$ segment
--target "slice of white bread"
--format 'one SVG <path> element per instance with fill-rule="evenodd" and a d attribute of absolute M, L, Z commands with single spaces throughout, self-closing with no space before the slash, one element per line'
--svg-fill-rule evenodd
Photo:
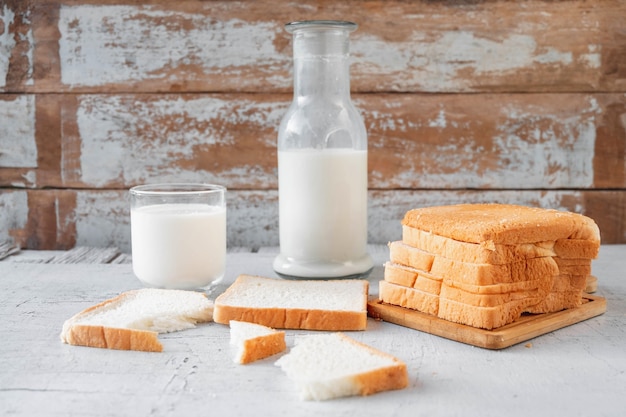
<path fill-rule="evenodd" d="M 538 257 L 514 261 L 509 263 L 496 265 L 485 263 L 470 263 L 444 258 L 439 256 L 435 258 L 430 273 L 435 276 L 449 278 L 459 282 L 480 285 L 488 285 L 538 279 L 546 276 L 550 277 L 559 274 L 559 268 L 553 257 Z"/>
<path fill-rule="evenodd" d="M 393 241 L 388 244 L 389 250 L 389 257 L 391 262 L 412 267 L 424 271 L 430 271 L 435 257 L 435 255 L 433 254 L 409 245 L 401 241 Z"/>
<path fill-rule="evenodd" d="M 555 241 L 559 239 L 578 239 L 600 242 L 599 228 L 593 220 L 577 213 L 508 204 L 459 204 L 445 206 L 427 207 L 410 210 L 406 213 L 402 221 L 402 225 L 421 230 L 462 242 L 481 244 L 487 243 L 507 245 L 532 244 L 545 241 Z"/>
<path fill-rule="evenodd" d="M 557 256 L 564 259 L 577 258 L 581 258 L 594 259 L 598 257 L 600 246 L 600 242 L 595 240 L 573 239 L 559 239 L 554 242 L 553 250 Z"/>
<path fill-rule="evenodd" d="M 585 290 L 588 278 L 588 275 L 561 274 L 554 278 L 553 285 L 550 292 L 573 291 L 580 291 Z"/>
<path fill-rule="evenodd" d="M 383 280 L 379 281 L 379 298 L 382 302 L 408 308 L 436 316 L 437 316 L 439 307 L 439 295 L 425 292 L 418 289 L 402 286 Z"/>
<path fill-rule="evenodd" d="M 241 274 L 230 287 L 215 299 L 214 322 L 228 324 L 231 320 L 251 322 L 264 325 L 275 329 L 280 328 L 318 330 L 365 330 L 367 322 L 367 308 L 368 280 L 297 280 L 275 279 Z"/>
<path fill-rule="evenodd" d="M 125 292 L 114 298 L 105 301 L 79 312 L 64 323 L 60 337 L 63 342 L 74 345 L 125 350 L 154 351 L 160 352 L 163 348 L 158 339 L 158 334 L 193 328 L 196 323 L 212 321 L 213 303 L 202 293 L 190 291 L 146 288 Z"/>
<path fill-rule="evenodd" d="M 542 279 L 519 281 L 511 283 L 504 283 L 489 285 L 478 285 L 459 282 L 449 279 L 444 279 L 442 284 L 444 284 L 449 287 L 456 288 L 469 292 L 477 294 L 499 294 L 511 292 L 530 290 L 541 287 L 545 287 L 550 284 L 545 282 L 545 278 Z M 556 277 L 552 277 L 552 281 L 556 280 Z"/>
<path fill-rule="evenodd" d="M 390 265 L 409 267 L 429 273 L 434 277 L 441 278 L 450 278 L 460 282 L 465 282 L 478 285 L 488 285 L 500 283 L 535 279 L 547 275 L 555 275 L 559 272 L 558 263 L 554 257 L 550 256 L 516 259 L 510 262 L 498 264 L 467 262 L 436 255 L 399 242 L 391 242 L 390 247 Z M 563 264 L 571 264 L 564 259 Z"/>
<path fill-rule="evenodd" d="M 359 395 L 368 395 L 383 391 L 405 388 L 409 384 L 406 364 L 393 356 L 356 341 L 342 333 L 327 333 L 296 336 L 295 345 L 288 354 L 281 357 L 276 363 L 299 388 L 302 399 L 322 401 L 340 397 Z"/>
<path fill-rule="evenodd" d="M 493 307 L 513 301 L 525 299 L 534 299 L 536 303 L 540 301 L 546 297 L 550 291 L 552 284 L 548 283 L 547 285 L 529 289 L 499 293 L 483 294 L 470 292 L 457 288 L 446 285 L 442 285 L 440 294 L 440 298 L 443 298 L 474 306 L 487 307 Z"/>
<path fill-rule="evenodd" d="M 442 280 L 441 278 L 436 278 L 427 272 L 408 266 L 401 265 L 390 262 L 384 264 L 384 280 L 388 282 L 403 286 L 417 289 L 432 294 L 439 294 L 441 288 Z"/>
<path fill-rule="evenodd" d="M 562 258 L 584 258 L 595 259 L 599 254 L 600 242 L 595 240 L 573 239 L 559 239 L 555 241 L 545 241 L 515 245 L 496 244 L 492 242 L 483 242 L 482 244 L 463 242 L 407 226 L 402 226 L 402 242 L 411 247 L 418 248 L 424 251 L 451 259 L 467 262 L 480 263 L 502 264 L 527 258 L 551 256 L 558 256 Z"/>
<path fill-rule="evenodd" d="M 491 242 L 480 244 L 459 241 L 422 230 L 402 225 L 402 242 L 408 245 L 436 255 L 465 262 L 478 263 L 505 264 L 517 260 L 528 258 L 551 256 L 555 256 L 554 242 L 529 243 L 514 245 L 495 244 Z"/>
<path fill-rule="evenodd" d="M 229 324 L 230 328 L 230 343 L 234 350 L 234 362 L 241 364 L 247 364 L 273 355 L 281 352 L 286 349 L 285 336 L 285 332 L 276 330 L 259 324 L 231 320 Z"/>
<path fill-rule="evenodd" d="M 444 298 L 440 298 L 439 303 L 438 317 L 450 321 L 467 325 L 474 327 L 487 329 L 489 330 L 500 327 L 513 322 L 519 318 L 524 311 L 531 305 L 537 304 L 539 300 L 535 299 L 524 299 L 511 301 L 497 306 L 485 307 L 475 306 L 451 300 Z"/>
<path fill-rule="evenodd" d="M 568 291 L 558 291 L 549 293 L 542 301 L 526 308 L 525 312 L 537 314 L 544 313 L 548 313 L 565 309 L 575 308 L 581 305 L 583 292 L 582 290 L 572 290 Z"/>

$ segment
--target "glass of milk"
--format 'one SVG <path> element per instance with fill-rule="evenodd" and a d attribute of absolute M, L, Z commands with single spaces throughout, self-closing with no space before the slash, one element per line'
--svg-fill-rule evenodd
<path fill-rule="evenodd" d="M 350 97 L 349 60 L 349 34 L 358 27 L 354 22 L 317 20 L 288 23 L 285 29 L 293 35 L 294 84 L 293 102 L 282 119 L 278 132 L 278 168 L 280 253 L 273 262 L 273 268 L 281 276 L 291 278 L 353 278 L 367 276 L 373 267 L 373 260 L 367 252 L 368 157 L 366 128 Z"/>
<path fill-rule="evenodd" d="M 133 270 L 138 279 L 147 286 L 162 288 L 191 289 L 205 289 L 219 282 L 224 277 L 226 258 L 226 216 L 225 187 L 208 184 L 171 184 L 140 185 L 130 189 L 130 197 L 132 260 Z"/>

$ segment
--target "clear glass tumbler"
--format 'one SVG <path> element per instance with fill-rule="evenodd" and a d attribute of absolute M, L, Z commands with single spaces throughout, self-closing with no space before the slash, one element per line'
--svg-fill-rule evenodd
<path fill-rule="evenodd" d="M 190 289 L 205 289 L 219 282 L 224 276 L 226 260 L 226 214 L 225 187 L 207 184 L 157 184 L 136 186 L 130 189 L 130 197 L 132 260 L 133 270 L 138 279 L 147 286 L 163 288 Z"/>
<path fill-rule="evenodd" d="M 364 123 L 350 97 L 349 54 L 349 34 L 357 28 L 356 23 L 341 21 L 303 21 L 286 24 L 286 30 L 293 34 L 294 98 L 280 125 L 278 135 L 279 225 L 280 251 L 273 264 L 274 270 L 283 277 L 300 278 L 346 278 L 367 276 L 374 264 L 367 251 L 367 135 Z"/>

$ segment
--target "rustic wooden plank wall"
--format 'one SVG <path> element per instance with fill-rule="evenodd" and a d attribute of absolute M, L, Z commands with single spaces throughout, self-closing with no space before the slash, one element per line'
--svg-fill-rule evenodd
<path fill-rule="evenodd" d="M 64 249 L 76 246 L 115 246 L 129 251 L 128 188 L 139 183 L 162 181 L 201 181 L 225 184 L 229 189 L 229 245 L 253 247 L 278 244 L 276 138 L 278 124 L 291 99 L 291 38 L 282 28 L 288 21 L 317 18 L 353 20 L 360 25 L 351 40 L 353 99 L 362 112 L 369 134 L 370 242 L 382 243 L 399 238 L 403 212 L 417 206 L 463 202 L 508 202 L 571 210 L 589 215 L 599 223 L 604 243 L 626 243 L 626 2 L 622 1 L 330 1 L 205 1 L 5 0 L 0 5 L 0 240 L 12 239 L 25 249 Z"/>

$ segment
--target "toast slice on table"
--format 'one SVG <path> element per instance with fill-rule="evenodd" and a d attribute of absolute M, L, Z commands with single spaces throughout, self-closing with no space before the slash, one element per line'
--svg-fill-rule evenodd
<path fill-rule="evenodd" d="M 65 321 L 60 337 L 63 342 L 74 345 L 125 350 L 153 351 L 160 352 L 163 348 L 158 339 L 158 334 L 193 328 L 198 323 L 211 321 L 213 312 L 213 303 L 202 293 L 189 291 L 164 289 L 145 288 L 126 292 L 84 310 Z"/>
<path fill-rule="evenodd" d="M 319 401 L 342 397 L 360 395 L 369 395 L 383 391 L 401 389 L 408 385 L 408 377 L 406 364 L 393 356 L 359 342 L 339 332 L 296 336 L 295 345 L 288 354 L 281 357 L 276 363 L 298 387 L 302 399 Z"/>
<path fill-rule="evenodd" d="M 367 322 L 367 310 L 368 280 L 291 280 L 268 278 L 249 275 L 240 275 L 230 287 L 215 299 L 214 322 L 228 324 L 231 320 L 255 323 L 277 329 L 297 329 L 338 331 L 347 330 L 365 330 Z"/>
<path fill-rule="evenodd" d="M 262 359 L 266 358 L 286 350 L 285 332 L 276 330 L 259 324 L 231 320 L 229 324 L 230 328 L 230 343 L 234 351 L 234 362 L 241 364 L 247 364 Z"/>

